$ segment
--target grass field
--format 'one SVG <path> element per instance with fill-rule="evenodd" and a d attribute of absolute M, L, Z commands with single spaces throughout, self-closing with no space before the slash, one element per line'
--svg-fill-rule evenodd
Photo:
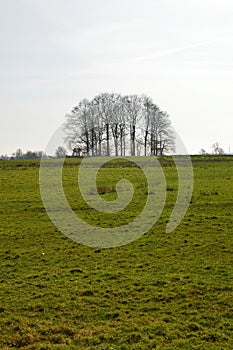
<path fill-rule="evenodd" d="M 39 161 L 0 161 L 1 200 L 0 205 L 0 262 L 1 266 L 0 287 L 0 349 L 41 349 L 95 350 L 200 349 L 233 349 L 233 204 L 233 156 L 212 157 L 192 157 L 195 179 L 192 201 L 183 221 L 176 230 L 169 234 L 165 234 L 165 228 L 175 202 L 178 187 L 176 170 L 170 158 L 160 158 L 167 181 L 167 196 L 166 205 L 159 220 L 149 232 L 133 243 L 116 248 L 101 249 L 84 246 L 67 238 L 50 222 L 42 203 L 39 190 Z M 146 190 L 145 180 L 137 167 L 115 162 L 101 169 L 98 182 L 100 194 L 107 200 L 113 200 L 116 196 L 114 184 L 122 175 L 131 180 L 135 189 L 135 197 L 123 216 L 118 214 L 105 215 L 96 213 L 83 202 L 76 187 L 79 160 L 69 159 L 65 162 L 63 178 L 66 195 L 73 209 L 83 218 L 96 225 L 116 226 L 138 214 L 145 200 Z"/>

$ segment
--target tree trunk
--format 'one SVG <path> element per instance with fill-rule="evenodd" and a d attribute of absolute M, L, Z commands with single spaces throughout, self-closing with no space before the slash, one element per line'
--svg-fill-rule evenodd
<path fill-rule="evenodd" d="M 148 155 L 147 154 L 147 142 L 148 134 L 148 130 L 145 131 L 144 144 L 144 156 Z"/>
<path fill-rule="evenodd" d="M 92 127 L 91 132 L 91 151 L 93 157 L 95 155 L 94 142 L 94 130 Z"/>
<path fill-rule="evenodd" d="M 89 147 L 90 149 L 89 144 L 89 138 L 88 131 L 86 131 L 85 135 L 86 133 L 86 146 L 87 156 L 89 156 L 89 152 L 90 150 Z"/>
<path fill-rule="evenodd" d="M 118 138 L 116 138 L 114 139 L 115 147 L 115 155 L 118 156 Z"/>
<path fill-rule="evenodd" d="M 152 131 L 151 130 L 151 134 L 150 147 L 151 148 L 150 151 L 152 157 L 153 155 L 153 138 L 154 136 Z"/>
<path fill-rule="evenodd" d="M 107 147 L 107 156 L 111 155 L 110 154 L 110 150 L 109 139 L 109 125 L 107 122 L 106 127 L 106 133 Z"/>
<path fill-rule="evenodd" d="M 123 155 L 123 129 L 121 126 L 120 133 L 120 153 L 122 157 Z"/>
<path fill-rule="evenodd" d="M 98 147 L 98 155 L 101 156 L 102 150 L 102 140 L 99 140 Z"/>
<path fill-rule="evenodd" d="M 135 156 L 135 125 L 132 125 L 131 128 L 131 155 L 134 156 Z"/>

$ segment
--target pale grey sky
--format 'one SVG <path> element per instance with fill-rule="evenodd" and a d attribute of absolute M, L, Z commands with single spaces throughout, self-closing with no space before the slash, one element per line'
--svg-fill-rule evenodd
<path fill-rule="evenodd" d="M 124 94 L 143 93 L 150 95 L 161 108 L 169 113 L 173 125 L 183 140 L 190 153 L 198 153 L 201 148 L 211 151 L 211 145 L 217 140 L 226 152 L 230 146 L 233 153 L 233 0 L 86 0 L 0 0 L 0 81 L 1 117 L 0 139 L 0 154 L 10 154 L 18 148 L 34 150 L 43 150 L 51 136 L 64 120 L 64 114 L 81 99 L 85 97 L 90 98 L 101 92 L 120 92 Z"/>

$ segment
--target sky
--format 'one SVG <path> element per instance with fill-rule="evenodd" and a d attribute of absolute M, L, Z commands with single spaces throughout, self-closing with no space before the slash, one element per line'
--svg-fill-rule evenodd
<path fill-rule="evenodd" d="M 65 121 L 64 115 L 83 98 L 90 99 L 101 92 L 116 92 L 124 94 L 148 94 L 161 109 L 168 112 L 173 126 L 183 141 L 190 154 L 198 154 L 201 148 L 211 153 L 211 145 L 217 141 L 226 152 L 233 151 L 233 0 L 227 0 L 81 0 L 0 0 L 0 99 L 1 105 L 0 122 L 0 154 L 12 154 L 18 148 L 24 150 L 44 150 L 54 132 Z"/>

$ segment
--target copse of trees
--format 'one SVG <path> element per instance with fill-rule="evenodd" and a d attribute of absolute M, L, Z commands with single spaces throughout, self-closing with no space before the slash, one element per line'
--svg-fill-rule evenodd
<path fill-rule="evenodd" d="M 175 151 L 175 138 L 171 126 L 169 115 L 158 107 L 149 96 L 128 95 L 124 96 L 114 93 L 101 93 L 91 100 L 83 99 L 66 115 L 66 119 L 64 127 L 65 135 L 65 142 L 70 150 L 79 150 L 83 154 L 88 156 L 133 155 L 161 155 Z"/>

